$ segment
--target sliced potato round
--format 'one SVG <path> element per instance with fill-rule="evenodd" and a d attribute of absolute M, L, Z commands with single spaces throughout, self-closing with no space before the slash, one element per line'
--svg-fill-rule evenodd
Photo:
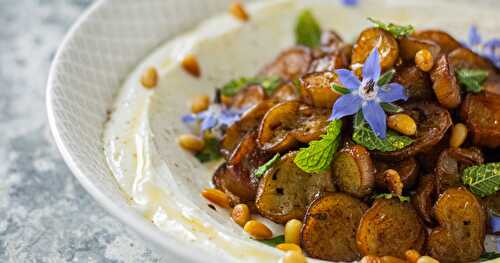
<path fill-rule="evenodd" d="M 415 193 L 411 199 L 413 205 L 421 217 L 429 226 L 434 226 L 435 222 L 432 216 L 432 209 L 437 198 L 437 191 L 435 181 L 435 176 L 431 174 L 429 175 L 421 176 L 419 179 L 419 183 Z"/>
<path fill-rule="evenodd" d="M 351 59 L 351 66 L 357 64 L 363 64 L 369 55 L 373 48 L 377 47 L 379 51 L 380 58 L 382 71 L 389 69 L 394 66 L 399 56 L 399 50 L 398 43 L 391 33 L 381 29 L 375 28 L 369 28 L 361 32 L 357 41 L 353 48 L 353 51 Z"/>
<path fill-rule="evenodd" d="M 484 209 L 474 195 L 464 188 L 461 187 L 457 188 L 450 188 L 441 195 L 434 208 L 434 214 L 440 226 L 433 229 L 429 236 L 428 245 L 428 254 L 443 263 L 460 262 L 472 262 L 478 259 L 484 250 L 484 246 L 486 226 L 486 218 Z"/>
<path fill-rule="evenodd" d="M 441 47 L 441 51 L 446 54 L 450 53 L 452 51 L 457 48 L 461 47 L 461 45 L 457 40 L 447 33 L 443 31 L 437 30 L 423 30 L 421 31 L 415 32 L 412 36 L 418 39 L 429 40 L 430 40 L 436 43 Z"/>
<path fill-rule="evenodd" d="M 484 58 L 467 48 L 462 47 L 456 49 L 449 53 L 448 58 L 449 58 L 449 62 L 452 66 L 452 68 L 456 70 L 463 69 L 477 69 L 486 70 L 493 74 L 497 72 L 496 68 L 488 59 Z"/>
<path fill-rule="evenodd" d="M 415 158 L 409 158 L 404 160 L 395 162 L 377 161 L 374 162 L 376 167 L 375 184 L 378 189 L 383 190 L 389 190 L 385 177 L 384 172 L 389 169 L 393 169 L 399 173 L 400 178 L 405 190 L 411 189 L 414 186 L 419 174 L 419 165 Z"/>
<path fill-rule="evenodd" d="M 396 74 L 393 81 L 399 83 L 405 87 L 409 99 L 414 100 L 418 100 L 431 99 L 434 93 L 432 89 L 432 85 L 429 74 L 419 69 L 414 65 L 405 65 L 396 68 Z"/>
<path fill-rule="evenodd" d="M 421 252 L 426 238 L 426 231 L 415 210 L 408 202 L 400 202 L 398 198 L 386 199 L 381 198 L 376 200 L 372 207 L 365 213 L 361 220 L 357 233 L 357 244 L 359 249 L 363 255 L 390 256 L 404 258 L 405 252 L 410 249 L 414 249 Z"/>
<path fill-rule="evenodd" d="M 341 94 L 337 93 L 336 91 L 332 90 L 331 85 L 335 83 L 339 84 L 336 78 L 336 75 L 332 72 L 319 72 L 315 73 L 310 73 L 304 76 L 300 80 L 300 91 L 302 98 L 305 103 L 309 105 L 331 109 L 334 103 Z"/>
<path fill-rule="evenodd" d="M 260 181 L 255 202 L 257 208 L 260 214 L 265 217 L 278 223 L 283 224 L 292 219 L 298 219 L 302 220 L 308 206 L 315 198 L 328 191 L 336 191 L 329 171 L 315 174 L 310 174 L 303 171 L 295 165 L 293 161 L 297 152 L 292 152 L 285 155 L 266 172 Z"/>
<path fill-rule="evenodd" d="M 278 76 L 284 80 L 288 81 L 296 79 L 306 73 L 309 67 L 312 60 L 312 56 L 311 52 L 308 48 L 302 47 L 294 47 L 284 51 L 271 63 L 265 67 L 260 73 L 260 75 L 273 76 Z"/>
<path fill-rule="evenodd" d="M 415 60 L 415 56 L 417 52 L 423 49 L 427 49 L 431 54 L 435 61 L 441 51 L 440 46 L 434 42 L 429 40 L 425 40 L 419 39 L 412 37 L 404 37 L 399 39 L 399 47 L 400 51 L 399 53 L 402 59 L 406 61 L 411 61 L 411 62 Z"/>
<path fill-rule="evenodd" d="M 367 205 L 355 198 L 342 193 L 329 193 L 317 199 L 308 207 L 301 233 L 301 247 L 310 257 L 331 261 L 354 261 L 360 259 L 361 255 L 356 244 L 356 231 L 362 216 L 367 209 Z"/>
<path fill-rule="evenodd" d="M 433 86 L 432 87 L 439 103 L 445 107 L 449 109 L 453 109 L 459 106 L 461 102 L 460 88 L 456 79 L 454 70 L 450 66 L 448 59 L 446 55 L 443 55 L 437 59 L 435 67 L 431 71 L 431 78 L 433 82 Z"/>
<path fill-rule="evenodd" d="M 432 102 L 415 102 L 403 105 L 405 112 L 413 118 L 417 124 L 416 138 L 412 144 L 398 151 L 389 152 L 371 151 L 374 157 L 381 159 L 393 161 L 402 160 L 422 152 L 426 152 L 439 143 L 445 135 L 447 130 L 451 127 L 452 123 L 450 114 L 447 110 Z"/>
<path fill-rule="evenodd" d="M 336 184 L 339 188 L 339 190 L 350 194 L 357 197 L 362 197 L 371 193 L 374 186 L 375 169 L 371 160 L 369 152 L 362 145 L 353 145 L 345 147 L 337 153 L 336 153 L 332 162 L 332 171 Z"/>

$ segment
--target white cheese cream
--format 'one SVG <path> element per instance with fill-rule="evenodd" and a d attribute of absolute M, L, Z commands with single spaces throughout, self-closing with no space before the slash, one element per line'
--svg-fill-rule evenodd
<path fill-rule="evenodd" d="M 276 262 L 284 254 L 261 243 L 251 241 L 241 228 L 231 221 L 229 213 L 220 208 L 208 215 L 207 211 L 193 207 L 176 184 L 166 164 L 161 158 L 155 145 L 149 117 L 154 109 L 151 105 L 151 101 L 160 89 L 171 89 L 174 85 L 177 93 L 183 93 L 183 87 L 179 87 L 179 82 L 197 86 L 196 78 L 183 73 L 179 63 L 186 54 L 193 53 L 200 59 L 203 75 L 214 76 L 212 80 L 205 80 L 204 84 L 213 83 L 212 89 L 233 77 L 253 74 L 263 64 L 269 62 L 279 51 L 294 44 L 293 27 L 297 14 L 303 7 L 300 1 L 288 0 L 271 0 L 248 5 L 246 9 L 250 15 L 250 20 L 244 23 L 226 14 L 207 20 L 191 31 L 168 41 L 149 56 L 131 73 L 119 91 L 110 120 L 106 125 L 103 138 L 105 155 L 112 173 L 125 196 L 130 200 L 130 204 L 160 229 L 179 239 L 192 241 L 198 245 L 214 249 L 221 256 L 229 260 L 237 258 L 244 262 Z M 347 41 L 353 41 L 356 34 L 368 25 L 364 20 L 366 16 L 382 17 L 396 21 L 406 21 L 421 25 L 443 27 L 444 21 L 433 22 L 428 20 L 429 12 L 438 12 L 440 8 L 428 9 L 425 15 L 391 12 L 384 13 L 384 7 L 373 11 L 373 5 L 362 5 L 355 10 L 343 7 L 341 11 L 339 4 L 326 1 L 328 5 L 316 5 L 311 7 L 324 28 L 333 28 L 342 34 Z M 160 81 L 156 89 L 144 89 L 139 80 L 145 69 L 152 66 L 158 70 Z M 264 219 L 258 218 L 271 227 L 275 235 L 283 233 L 282 227 Z M 221 54 L 220 50 L 238 54 L 237 61 L 249 61 L 234 65 L 235 56 Z M 456 28 L 456 24 L 449 24 L 447 28 L 456 29 L 457 33 L 464 35 L 466 29 Z M 228 68 L 218 67 L 218 72 L 211 72 L 211 65 L 228 64 Z M 494 239 L 488 237 L 488 247 L 494 246 Z M 171 118 L 181 118 L 180 114 Z M 210 180 L 202 176 L 200 180 Z M 452 8 L 465 8 L 458 5 Z M 399 3 L 391 2 L 393 6 Z"/>

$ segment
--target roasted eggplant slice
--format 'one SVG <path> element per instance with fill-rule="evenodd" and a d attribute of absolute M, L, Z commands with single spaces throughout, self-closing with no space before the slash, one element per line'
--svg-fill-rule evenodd
<path fill-rule="evenodd" d="M 326 130 L 328 124 L 329 110 L 319 109 L 302 104 L 297 101 L 287 101 L 279 104 L 270 109 L 264 117 L 260 125 L 258 140 L 260 146 L 262 150 L 270 152 L 282 152 L 295 146 L 298 142 L 307 143 L 313 140 L 317 140 Z"/>
<path fill-rule="evenodd" d="M 436 225 L 432 215 L 432 210 L 435 202 L 437 198 L 437 190 L 435 180 L 435 176 L 431 174 L 423 176 L 419 177 L 419 183 L 415 193 L 411 199 L 413 205 L 422 219 L 430 226 Z"/>
<path fill-rule="evenodd" d="M 389 69 L 394 66 L 399 56 L 399 50 L 398 43 L 391 33 L 381 29 L 375 28 L 368 28 L 361 33 L 354 46 L 351 61 L 351 67 L 354 69 L 358 68 L 358 65 L 363 64 L 367 58 L 374 47 L 378 47 L 378 50 L 380 55 L 381 67 L 383 71 Z"/>
<path fill-rule="evenodd" d="M 429 255 L 443 263 L 468 262 L 472 262 L 478 259 L 484 250 L 484 246 L 486 226 L 486 218 L 484 209 L 474 195 L 464 188 L 451 188 L 442 194 L 436 203 L 434 210 L 434 214 L 440 226 L 433 229 L 430 234 L 427 246 Z"/>
<path fill-rule="evenodd" d="M 339 68 L 346 68 L 350 65 L 350 61 L 352 54 L 352 45 L 348 44 L 340 44 L 334 47 L 321 48 L 321 50 L 315 59 L 311 63 L 308 72 L 317 72 L 332 71 Z"/>
<path fill-rule="evenodd" d="M 300 99 L 299 98 L 298 89 L 292 82 L 288 82 L 283 84 L 273 92 L 271 98 L 276 100 L 280 102 L 296 100 Z"/>
<path fill-rule="evenodd" d="M 301 247 L 309 256 L 320 259 L 331 261 L 352 261 L 359 260 L 361 255 L 356 244 L 356 232 L 361 218 L 368 207 L 358 199 L 342 193 L 329 193 L 314 201 L 308 208 L 301 234 Z"/>
<path fill-rule="evenodd" d="M 447 33 L 443 31 L 437 30 L 424 30 L 416 32 L 412 36 L 415 38 L 425 40 L 430 40 L 436 43 L 441 47 L 441 51 L 446 54 L 450 53 L 452 51 L 457 48 L 461 47 L 461 45 L 457 40 Z"/>
<path fill-rule="evenodd" d="M 412 249 L 422 252 L 426 236 L 426 231 L 417 214 L 413 207 L 407 202 L 400 202 L 399 198 L 385 199 L 380 198 L 376 200 L 372 207 L 365 213 L 361 220 L 357 233 L 357 244 L 359 249 L 363 255 L 390 256 L 404 258 L 405 251 Z"/>
<path fill-rule="evenodd" d="M 453 69 L 457 70 L 462 69 L 477 69 L 486 70 L 493 74 L 497 72 L 496 68 L 488 59 L 484 58 L 467 48 L 462 47 L 456 49 L 449 53 L 448 57 Z"/>
<path fill-rule="evenodd" d="M 468 94 L 464 102 L 461 106 L 461 118 L 463 119 L 472 135 L 473 143 L 476 145 L 491 148 L 496 148 L 500 146 L 500 82 L 489 80 L 484 84 L 485 92 L 478 94 Z"/>
<path fill-rule="evenodd" d="M 259 213 L 265 217 L 278 223 L 283 224 L 292 219 L 302 219 L 305 214 L 307 206 L 316 198 L 325 192 L 332 191 L 336 191 L 329 171 L 316 174 L 312 174 L 306 173 L 296 166 L 293 161 L 297 152 L 291 152 L 284 156 L 270 169 L 266 172 L 260 181 L 258 189 L 255 203 Z"/>
<path fill-rule="evenodd" d="M 309 67 L 312 60 L 312 56 L 311 52 L 308 48 L 302 47 L 294 47 L 289 49 L 282 52 L 273 62 L 268 65 L 261 71 L 260 75 L 271 76 L 278 76 L 284 80 L 289 81 L 294 80 L 306 73 Z"/>
<path fill-rule="evenodd" d="M 453 109 L 459 106 L 461 102 L 461 98 L 460 89 L 456 78 L 454 69 L 450 65 L 448 59 L 446 55 L 441 55 L 443 56 L 439 57 L 434 67 L 431 71 L 431 78 L 433 82 L 433 86 L 432 87 L 439 103 L 445 107 L 449 109 Z"/>
<path fill-rule="evenodd" d="M 258 85 L 250 85 L 243 89 L 238 92 L 231 100 L 231 106 L 235 108 L 244 109 L 252 107 L 257 104 L 263 101 L 266 97 L 266 95 L 262 87 Z"/>
<path fill-rule="evenodd" d="M 386 181 L 384 172 L 389 169 L 392 169 L 398 172 L 402 183 L 403 183 L 405 190 L 411 189 L 415 184 L 419 175 L 419 165 L 415 158 L 409 158 L 404 160 L 395 162 L 375 161 L 376 172 L 375 179 L 375 184 L 378 189 L 383 190 L 388 190 L 389 188 Z"/>
<path fill-rule="evenodd" d="M 484 159 L 480 149 L 474 147 L 469 149 L 461 148 L 450 148 L 445 150 L 440 154 L 435 170 L 436 180 L 438 193 L 442 193 L 448 189 L 452 187 L 456 187 L 462 185 L 461 180 L 461 173 L 465 168 L 469 166 L 482 164 L 484 161 Z"/>
<path fill-rule="evenodd" d="M 402 106 L 409 115 L 417 122 L 417 129 L 415 141 L 409 146 L 397 151 L 389 152 L 372 151 L 373 156 L 380 159 L 396 161 L 405 159 L 409 157 L 414 156 L 419 153 L 427 151 L 440 142 L 446 133 L 446 132 L 452 124 L 450 113 L 445 109 L 434 103 L 430 102 L 414 102 Z"/>
<path fill-rule="evenodd" d="M 396 68 L 396 74 L 393 81 L 399 83 L 405 87 L 408 96 L 410 100 L 415 100 L 433 99 L 434 93 L 432 89 L 432 85 L 429 74 L 419 69 L 414 65 L 404 65 Z"/>
<path fill-rule="evenodd" d="M 336 91 L 332 90 L 331 86 L 333 83 L 340 84 L 336 79 L 336 75 L 332 72 L 320 72 L 316 73 L 310 73 L 304 76 L 300 80 L 300 91 L 302 98 L 305 103 L 309 105 L 331 109 L 334 103 L 341 94 L 337 93 Z"/>
<path fill-rule="evenodd" d="M 415 56 L 417 52 L 423 49 L 427 49 L 431 53 L 434 60 L 436 60 L 441 51 L 440 46 L 434 42 L 430 40 L 425 40 L 419 39 L 412 37 L 404 37 L 399 39 L 399 43 L 400 55 L 403 60 L 411 62 L 415 61 Z"/>
<path fill-rule="evenodd" d="M 336 154 L 332 163 L 332 172 L 336 183 L 340 190 L 357 197 L 362 197 L 367 195 L 372 192 L 374 185 L 375 170 L 369 152 L 361 145 L 346 146 Z"/>

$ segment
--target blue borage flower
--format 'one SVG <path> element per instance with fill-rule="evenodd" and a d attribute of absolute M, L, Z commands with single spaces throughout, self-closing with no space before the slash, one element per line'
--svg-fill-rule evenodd
<path fill-rule="evenodd" d="M 346 6 L 357 6 L 359 1 L 360 0 L 341 0 L 341 3 Z"/>
<path fill-rule="evenodd" d="M 487 41 L 483 41 L 483 40 L 476 26 L 472 25 L 469 29 L 468 36 L 468 40 L 463 44 L 472 50 L 481 55 L 487 58 L 493 62 L 497 67 L 500 67 L 500 38 L 493 38 Z"/>
<path fill-rule="evenodd" d="M 490 223 L 493 234 L 494 233 L 500 232 L 500 216 L 494 215 L 496 214 L 491 214 L 490 217 Z M 500 238 L 498 238 L 496 239 L 497 243 L 497 251 L 500 251 Z"/>
<path fill-rule="evenodd" d="M 381 138 L 386 138 L 386 115 L 383 109 L 380 105 L 381 102 L 390 103 L 399 100 L 407 100 L 404 87 L 397 83 L 391 83 L 380 86 L 377 83 L 381 74 L 381 69 L 378 49 L 374 48 L 366 60 L 362 70 L 362 82 L 355 76 L 352 71 L 345 69 L 340 69 L 335 71 L 338 76 L 340 81 L 350 92 L 340 97 L 334 104 L 330 120 L 339 119 L 345 116 L 355 114 L 361 109 L 364 117 L 375 134 Z"/>
<path fill-rule="evenodd" d="M 182 116 L 182 121 L 185 123 L 190 124 L 201 120 L 200 131 L 202 135 L 207 130 L 220 128 L 223 126 L 227 127 L 231 125 L 240 119 L 241 114 L 245 112 L 245 109 L 240 110 L 230 109 L 220 104 L 212 104 L 207 110 L 196 114 L 189 114 Z"/>

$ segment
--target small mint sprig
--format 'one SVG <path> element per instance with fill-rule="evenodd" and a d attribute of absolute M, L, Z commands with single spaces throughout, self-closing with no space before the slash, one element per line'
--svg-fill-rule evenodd
<path fill-rule="evenodd" d="M 375 25 L 375 27 L 385 30 L 391 33 L 394 37 L 399 38 L 408 36 L 415 32 L 414 26 L 410 25 L 403 26 L 390 23 L 384 23 L 378 20 L 373 19 L 372 17 L 366 18 Z"/>
<path fill-rule="evenodd" d="M 295 35 L 297 44 L 302 45 L 313 48 L 320 47 L 321 37 L 322 32 L 320 26 L 310 9 L 306 9 L 301 12 L 298 17 L 295 27 Z"/>
<path fill-rule="evenodd" d="M 482 91 L 482 85 L 487 78 L 488 76 L 488 71 L 483 70 L 471 69 L 460 69 L 462 70 L 457 70 L 456 74 L 460 84 L 464 87 L 467 92 L 476 93 L 478 93 Z"/>
<path fill-rule="evenodd" d="M 497 192 L 500 188 L 500 162 L 495 163 L 490 163 L 468 167 L 463 171 L 462 180 L 463 183 L 468 186 L 473 193 L 480 197 L 483 197 L 491 195 Z"/>
<path fill-rule="evenodd" d="M 256 240 L 268 245 L 274 247 L 279 244 L 285 243 L 284 235 L 279 235 L 272 238 L 273 239 L 261 240 Z"/>
<path fill-rule="evenodd" d="M 410 197 L 408 196 L 396 196 L 391 193 L 382 193 L 377 195 L 373 198 L 377 199 L 382 198 L 388 199 L 392 199 L 394 197 L 398 197 L 401 203 L 402 202 L 408 202 L 410 201 Z"/>
<path fill-rule="evenodd" d="M 242 77 L 238 79 L 234 79 L 225 84 L 221 89 L 221 93 L 222 95 L 231 97 L 237 94 L 237 92 L 246 87 L 252 85 L 260 85 L 268 95 L 272 94 L 279 86 L 281 83 L 281 79 L 276 76 L 272 76 L 268 77 Z"/>
<path fill-rule="evenodd" d="M 323 135 L 320 140 L 312 141 L 310 142 L 308 147 L 300 149 L 298 153 L 294 159 L 294 163 L 302 170 L 309 173 L 322 172 L 329 168 L 334 155 L 340 144 L 340 137 L 342 124 L 342 120 L 333 120 L 327 128 L 327 133 Z"/>
<path fill-rule="evenodd" d="M 258 178 L 259 178 L 265 174 L 274 164 L 280 158 L 280 154 L 276 152 L 275 156 L 262 165 L 257 168 L 254 173 L 254 176 Z"/>

